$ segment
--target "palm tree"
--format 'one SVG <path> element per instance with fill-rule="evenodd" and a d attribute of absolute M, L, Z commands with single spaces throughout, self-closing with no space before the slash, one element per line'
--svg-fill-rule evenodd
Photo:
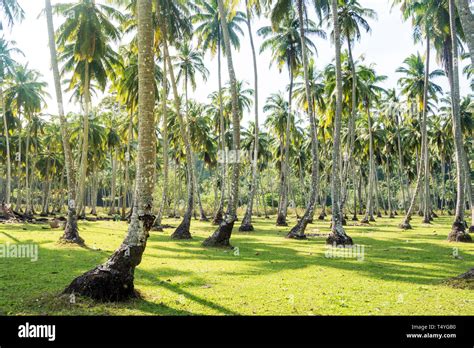
<path fill-rule="evenodd" d="M 33 115 L 41 110 L 44 103 L 44 96 L 48 94 L 45 91 L 47 84 L 39 80 L 40 76 L 39 72 L 29 69 L 28 66 L 16 66 L 13 75 L 9 81 L 10 85 L 5 91 L 6 107 L 14 111 L 18 120 L 18 139 L 17 170 L 17 186 L 18 192 L 16 205 L 19 210 L 21 206 L 21 195 L 20 193 L 22 169 L 21 159 L 22 155 L 22 139 L 21 135 L 22 129 L 22 116 L 26 117 L 28 122 Z M 28 174 L 26 178 L 27 203 L 26 210 L 27 215 L 31 213 L 29 185 Z M 25 158 L 28 159 L 28 144 L 30 137 L 28 132 Z"/>
<path fill-rule="evenodd" d="M 189 135 L 189 108 L 188 87 L 189 83 L 194 91 L 196 88 L 196 75 L 199 73 L 205 82 L 209 73 L 203 62 L 203 53 L 194 49 L 191 45 L 189 41 L 184 41 L 178 48 L 177 54 L 174 58 L 176 62 L 174 67 L 178 70 L 177 77 L 177 82 L 183 81 L 182 82 L 184 86 L 185 94 L 186 126 L 188 127 L 187 131 Z M 196 168 L 194 168 L 192 177 L 187 178 L 193 181 L 192 187 L 194 187 L 195 192 L 200 208 L 201 221 L 206 221 L 208 220 L 205 214 L 201 203 L 198 183 L 196 177 Z M 185 164 L 189 166 L 194 166 L 194 157 L 192 154 L 193 162 Z M 191 211 L 194 207 L 190 207 Z"/>
<path fill-rule="evenodd" d="M 461 125 L 459 73 L 459 55 L 457 38 L 456 15 L 456 10 L 454 0 L 448 0 L 449 10 L 449 20 L 451 33 L 452 51 L 451 49 L 452 74 L 450 77 L 450 83 L 452 106 L 452 119 L 455 154 L 456 158 L 457 192 L 457 196 L 455 218 L 448 240 L 460 242 L 471 242 L 472 238 L 465 230 L 464 212 L 465 208 L 464 191 L 464 184 L 467 168 L 464 168 L 464 156 L 463 137 Z"/>
<path fill-rule="evenodd" d="M 257 190 L 258 178 L 258 162 L 259 154 L 258 156 L 259 146 L 259 125 L 258 82 L 258 70 L 257 59 L 251 23 L 254 14 L 260 17 L 261 11 L 261 0 L 245 0 L 246 8 L 246 21 L 252 53 L 252 57 L 254 77 L 254 124 L 254 138 L 255 140 L 252 153 L 253 157 L 252 164 L 252 178 L 249 198 L 245 214 L 238 231 L 253 231 L 252 218 L 254 199 Z"/>
<path fill-rule="evenodd" d="M 237 210 L 239 189 L 240 169 L 239 150 L 240 152 L 240 124 L 239 103 L 237 85 L 237 80 L 235 74 L 232 57 L 231 39 L 226 16 L 227 13 L 222 0 L 217 0 L 218 3 L 219 17 L 222 29 L 222 33 L 227 61 L 232 101 L 233 148 L 233 150 L 237 157 L 232 165 L 231 185 L 230 200 L 229 198 L 227 213 L 223 221 L 215 232 L 203 242 L 203 246 L 213 246 L 230 247 L 230 240 L 234 224 L 237 217 Z"/>
<path fill-rule="evenodd" d="M 154 30 L 152 20 L 152 0 L 137 0 L 138 36 L 139 80 L 139 100 L 138 107 L 139 121 L 137 179 L 133 209 L 127 235 L 122 244 L 105 263 L 87 272 L 73 280 L 64 292 L 78 294 L 102 301 L 121 301 L 136 296 L 134 288 L 134 270 L 140 263 L 145 249 L 148 236 L 155 219 L 152 213 L 156 150 L 155 124 L 154 113 L 155 98 L 154 91 L 154 79 L 153 38 Z"/>
<path fill-rule="evenodd" d="M 9 131 L 6 112 L 7 113 L 4 95 L 4 88 L 6 77 L 13 74 L 16 63 L 12 56 L 13 53 L 23 54 L 20 50 L 12 46 L 15 42 L 9 42 L 3 38 L 0 38 L 0 105 L 2 109 L 2 114 L 4 130 L 6 153 L 6 162 L 7 166 L 6 177 L 5 203 L 9 206 L 11 197 L 11 163 L 10 148 Z"/>
<path fill-rule="evenodd" d="M 20 5 L 19 5 L 17 0 L 0 0 L 0 12 L 3 17 L 7 20 L 7 24 L 11 27 L 15 21 L 20 21 L 24 19 L 24 11 Z M 0 17 L 0 30 L 3 30 L 4 28 L 2 21 Z"/>
<path fill-rule="evenodd" d="M 217 0 L 206 1 L 204 0 L 196 0 L 196 5 L 198 9 L 197 13 L 192 16 L 192 21 L 198 25 L 194 30 L 198 38 L 199 44 L 204 51 L 209 50 L 214 57 L 217 53 L 218 63 L 218 102 L 219 106 L 220 134 L 221 152 L 223 156 L 221 178 L 221 198 L 213 219 L 213 224 L 220 224 L 223 219 L 223 212 L 225 197 L 226 166 L 225 145 L 225 130 L 223 110 L 221 65 L 221 58 L 222 52 L 225 56 L 227 53 L 224 42 L 223 31 L 220 21 L 219 9 Z M 239 49 L 240 45 L 239 36 L 244 34 L 239 24 L 246 22 L 245 14 L 234 9 L 225 10 L 226 19 L 226 24 L 230 42 L 235 49 Z"/>
<path fill-rule="evenodd" d="M 421 186 L 422 173 L 424 172 L 425 180 L 425 213 L 424 222 L 429 223 L 429 218 L 431 214 L 428 201 L 429 197 L 429 166 L 427 165 L 428 159 L 427 126 L 427 116 L 429 99 L 437 101 L 437 94 L 442 91 L 441 87 L 431 81 L 437 77 L 445 75 L 441 70 L 435 70 L 429 73 L 429 64 L 424 64 L 420 54 L 415 55 L 410 55 L 404 62 L 404 66 L 397 69 L 397 72 L 404 74 L 405 76 L 399 79 L 399 83 L 402 88 L 402 94 L 406 95 L 411 104 L 416 105 L 416 111 L 421 119 L 420 126 L 420 130 L 422 138 L 420 169 L 414 194 L 411 199 L 411 202 L 403 222 L 400 226 L 404 229 L 411 229 L 409 222 L 414 210 L 414 205 Z M 429 52 L 429 47 L 427 47 L 427 52 Z"/>
<path fill-rule="evenodd" d="M 64 63 L 62 73 L 73 72 L 68 89 L 72 90 L 79 87 L 79 92 L 84 104 L 84 126 L 80 168 L 78 177 L 76 201 L 78 214 L 84 215 L 84 205 L 85 183 L 87 174 L 87 161 L 89 120 L 91 109 L 91 82 L 95 80 L 102 91 L 105 87 L 108 73 L 113 73 L 114 67 L 120 64 L 117 54 L 110 45 L 110 41 L 117 41 L 121 34 L 119 30 L 110 19 L 124 20 L 123 15 L 112 7 L 95 3 L 95 0 L 80 0 L 76 4 L 60 4 L 55 7 L 56 11 L 67 17 L 66 21 L 58 28 L 58 34 L 57 38 L 60 54 L 59 60 Z"/>
<path fill-rule="evenodd" d="M 295 15 L 294 11 L 290 11 L 286 16 L 273 27 L 269 26 L 260 28 L 257 33 L 265 38 L 260 49 L 261 52 L 268 49 L 272 50 L 272 59 L 271 64 L 276 63 L 280 71 L 285 65 L 289 74 L 289 90 L 288 99 L 289 113 L 292 114 L 292 104 L 294 77 L 302 58 L 307 51 L 312 52 L 316 52 L 316 48 L 313 42 L 310 40 L 309 35 L 317 35 L 324 38 L 324 32 L 316 28 L 316 24 L 309 19 L 305 21 L 306 27 L 302 36 L 299 19 Z M 290 124 L 287 123 L 285 138 L 285 160 L 282 167 L 280 182 L 280 197 L 279 206 L 276 224 L 279 226 L 288 226 L 286 219 L 288 202 L 289 159 L 289 142 Z"/>
<path fill-rule="evenodd" d="M 470 55 L 471 63 L 474 67 L 474 18 L 472 14 L 472 11 L 469 4 L 469 0 L 456 0 L 455 2 L 460 19 L 465 35 L 467 44 L 469 51 Z"/>
<path fill-rule="evenodd" d="M 64 241 L 75 242 L 80 244 L 84 241 L 79 237 L 77 223 L 77 216 L 76 207 L 74 201 L 76 195 L 75 178 L 75 170 L 71 147 L 68 135 L 67 123 L 64 111 L 61 84 L 56 47 L 56 43 L 54 37 L 54 28 L 51 1 L 49 0 L 45 0 L 45 9 L 47 22 L 49 46 L 50 50 L 51 68 L 52 66 L 56 97 L 58 109 L 62 142 L 65 162 L 67 181 L 68 203 L 68 213 L 63 237 Z"/>
<path fill-rule="evenodd" d="M 335 46 L 336 66 L 336 102 L 333 133 L 332 166 L 331 184 L 332 210 L 332 221 L 331 232 L 326 241 L 327 244 L 336 245 L 353 245 L 352 238 L 347 235 L 342 225 L 342 218 L 340 194 L 340 143 L 341 127 L 342 105 L 342 91 L 341 56 L 341 46 L 340 27 L 338 17 L 338 0 L 332 0 L 331 9 L 333 18 L 334 34 L 333 38 Z"/>

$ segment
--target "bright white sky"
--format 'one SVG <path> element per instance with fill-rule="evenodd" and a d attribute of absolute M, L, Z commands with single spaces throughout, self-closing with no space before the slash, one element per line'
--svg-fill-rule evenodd
<path fill-rule="evenodd" d="M 365 63 L 375 63 L 378 73 L 389 76 L 383 87 L 395 87 L 399 76 L 395 71 L 407 56 L 418 51 L 423 55 L 425 50 L 422 46 L 413 44 L 411 24 L 403 22 L 398 8 L 391 9 L 391 0 L 360 0 L 362 6 L 371 8 L 378 13 L 378 21 L 370 21 L 373 33 L 364 35 L 360 43 L 357 43 L 354 53 L 355 57 L 365 56 Z M 44 79 L 49 84 L 48 93 L 54 98 L 54 87 L 50 64 L 46 23 L 45 17 L 39 15 L 44 5 L 43 0 L 18 0 L 26 12 L 26 18 L 22 23 L 16 24 L 12 30 L 5 33 L 6 39 L 15 40 L 18 46 L 24 53 L 25 57 L 17 57 L 20 62 L 28 63 L 30 68 L 40 71 Z M 288 81 L 288 75 L 285 70 L 280 73 L 276 67 L 269 68 L 270 56 L 267 51 L 258 56 L 259 72 L 259 102 L 261 109 L 267 97 L 271 94 L 280 90 L 284 91 Z M 250 87 L 253 87 L 253 79 L 252 62 L 250 45 L 247 38 L 242 38 L 241 43 L 241 48 L 239 52 L 233 52 L 234 62 L 237 78 L 248 82 Z M 217 58 L 213 59 L 207 54 L 205 63 L 211 73 L 206 83 L 198 83 L 197 91 L 193 93 L 195 98 L 204 102 L 212 91 L 217 90 Z M 316 59 L 319 70 L 331 61 L 334 55 L 334 48 L 329 42 L 315 37 L 315 42 L 318 48 L 319 55 Z M 65 95 L 66 111 L 80 111 L 79 105 L 72 103 L 68 103 L 69 96 Z M 254 31 L 270 23 L 265 17 L 253 23 Z M 466 77 L 462 75 L 462 87 L 461 94 L 465 95 L 470 92 Z M 57 114 L 56 102 L 49 98 L 47 112 Z M 448 92 L 448 86 L 447 79 L 443 77 L 436 81 Z M 255 34 L 254 39 L 258 51 L 262 40 Z M 223 65 L 223 77 L 226 81 L 228 76 L 224 60 Z M 74 2 L 69 0 L 52 0 L 53 4 L 63 2 Z M 61 18 L 55 18 L 55 28 L 61 23 Z M 433 59 L 432 64 L 433 68 L 440 68 Z M 248 113 L 244 117 L 244 123 L 251 117 Z M 247 36 L 247 29 L 245 24 L 242 28 Z"/>

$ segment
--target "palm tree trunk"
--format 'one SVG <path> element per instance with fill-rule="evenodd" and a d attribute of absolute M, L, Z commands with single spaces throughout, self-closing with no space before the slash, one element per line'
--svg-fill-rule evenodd
<path fill-rule="evenodd" d="M 19 104 L 17 108 L 18 122 L 18 150 L 16 155 L 17 167 L 17 175 L 16 179 L 17 185 L 16 210 L 21 211 L 22 198 L 21 189 L 22 161 L 21 163 L 22 147 L 22 139 L 21 135 L 22 131 L 21 118 L 21 108 Z"/>
<path fill-rule="evenodd" d="M 225 197 L 226 175 L 226 164 L 227 158 L 225 143 L 225 128 L 223 111 L 222 94 L 222 79 L 221 56 L 222 52 L 221 45 L 220 31 L 218 31 L 218 41 L 217 45 L 218 62 L 218 87 L 219 119 L 220 131 L 221 153 L 221 162 L 222 168 L 220 185 L 221 191 L 221 195 L 218 208 L 215 213 L 212 224 L 219 225 L 223 221 L 223 217 Z"/>
<path fill-rule="evenodd" d="M 429 179 L 430 175 L 429 170 L 429 155 L 428 144 L 427 121 L 427 113 L 428 93 L 428 89 L 430 69 L 430 39 L 429 30 L 426 30 L 427 34 L 426 41 L 427 46 L 426 51 L 426 67 L 424 80 L 423 103 L 422 126 L 422 137 L 424 137 L 424 147 L 422 148 L 424 159 L 424 168 L 419 169 L 424 171 L 424 200 L 423 223 L 430 223 L 431 212 L 430 205 L 430 196 Z"/>
<path fill-rule="evenodd" d="M 30 133 L 31 125 L 30 127 L 30 122 L 28 122 L 27 129 L 27 135 L 25 153 L 25 182 L 26 198 L 26 202 L 25 215 L 30 215 L 32 214 L 31 203 L 31 196 L 29 176 L 29 152 L 30 140 L 31 136 Z"/>
<path fill-rule="evenodd" d="M 469 50 L 471 61 L 471 63 L 474 67 L 474 17 L 470 8 L 469 4 L 469 0 L 456 0 L 455 2 L 458 10 L 459 16 L 464 32 L 465 36 L 465 40 L 467 44 Z"/>
<path fill-rule="evenodd" d="M 305 83 L 305 91 L 308 108 L 308 116 L 310 121 L 311 139 L 312 174 L 311 177 L 311 187 L 310 198 L 303 216 L 291 230 L 287 236 L 288 238 L 305 239 L 305 231 L 308 224 L 313 218 L 316 206 L 316 203 L 319 192 L 319 170 L 318 147 L 318 142 L 315 116 L 313 100 L 310 89 L 307 54 L 306 50 L 303 12 L 303 0 L 298 0 L 297 5 L 298 9 L 299 27 L 303 60 L 303 68 Z"/>
<path fill-rule="evenodd" d="M 254 102 L 255 124 L 254 146 L 252 168 L 252 180 L 248 204 L 241 226 L 239 227 L 239 231 L 253 231 L 252 218 L 254 198 L 256 193 L 258 182 L 258 167 L 259 125 L 258 82 L 258 70 L 256 54 L 251 24 L 251 15 L 249 7 L 248 0 L 246 0 L 247 17 L 246 21 L 247 25 L 252 52 L 252 56 L 254 77 Z"/>
<path fill-rule="evenodd" d="M 399 159 L 398 174 L 401 187 L 403 203 L 403 207 L 405 212 L 407 211 L 407 204 L 405 192 L 405 191 L 404 168 L 401 139 L 400 132 L 400 125 L 399 114 L 397 110 L 395 114 L 395 119 L 397 131 L 397 139 L 398 155 Z M 407 194 L 408 196 L 408 191 Z"/>
<path fill-rule="evenodd" d="M 62 240 L 81 244 L 85 241 L 79 236 L 77 225 L 76 202 L 76 189 L 74 160 L 72 154 L 67 128 L 67 122 L 64 116 L 64 110 L 61 86 L 56 48 L 56 43 L 54 37 L 53 15 L 50 0 L 45 0 L 46 17 L 47 21 L 48 29 L 49 49 L 51 61 L 51 67 L 53 71 L 54 87 L 56 94 L 56 99 L 58 106 L 59 120 L 64 156 L 64 160 L 66 169 L 68 205 L 67 219 Z"/>
<path fill-rule="evenodd" d="M 236 218 L 238 200 L 239 188 L 240 166 L 239 155 L 237 155 L 237 160 L 232 163 L 231 190 L 226 217 L 215 232 L 203 242 L 203 246 L 216 246 L 229 247 L 232 231 Z M 238 106 L 237 84 L 232 57 L 232 51 L 230 41 L 230 37 L 226 17 L 226 12 L 224 8 L 223 0 L 217 0 L 218 4 L 221 25 L 226 51 L 228 70 L 231 88 L 232 102 L 233 147 L 234 152 L 238 154 L 240 150 L 240 118 Z"/>
<path fill-rule="evenodd" d="M 187 198 L 188 200 L 186 210 L 181 223 L 180 224 L 171 236 L 172 239 L 191 239 L 190 226 L 194 202 L 193 176 L 194 171 L 193 164 L 193 157 L 189 134 L 188 126 L 181 113 L 180 103 L 175 76 L 168 48 L 166 23 L 163 20 L 159 2 L 157 2 L 157 17 L 163 33 L 163 43 L 164 59 L 166 60 L 168 67 L 168 72 L 171 82 L 177 116 L 180 127 L 181 136 L 184 142 L 186 155 L 187 185 Z"/>
<path fill-rule="evenodd" d="M 331 0 L 331 6 L 334 29 L 334 37 L 336 64 L 336 104 L 334 122 L 333 144 L 332 155 L 331 191 L 332 197 L 332 221 L 331 232 L 326 241 L 327 244 L 336 245 L 353 245 L 352 238 L 347 235 L 342 224 L 342 218 L 340 192 L 340 147 L 341 129 L 342 107 L 342 80 L 341 57 L 341 51 L 340 30 L 338 16 L 338 0 Z"/>
<path fill-rule="evenodd" d="M 153 36 L 154 30 L 152 18 L 152 0 L 137 0 L 138 32 L 139 91 L 139 123 L 137 177 L 135 196 L 135 202 L 127 235 L 122 244 L 105 263 L 78 277 L 65 289 L 65 293 L 72 293 L 90 297 L 100 301 L 119 301 L 128 299 L 136 296 L 134 288 L 134 270 L 140 264 L 149 234 L 155 218 L 152 214 L 153 204 L 154 176 L 156 156 L 156 147 L 154 105 L 155 100 L 154 89 L 154 77 Z"/>
<path fill-rule="evenodd" d="M 10 147 L 9 132 L 5 109 L 6 109 L 5 101 L 3 93 L 3 89 L 4 79 L 3 81 L 4 70 L 3 65 L 0 69 L 0 73 L 3 79 L 0 82 L 0 103 L 2 108 L 2 112 L 4 127 L 4 133 L 6 145 L 6 179 L 5 200 L 5 204 L 10 206 L 11 200 L 11 162 Z"/>
<path fill-rule="evenodd" d="M 116 200 L 116 182 L 117 162 L 117 153 L 116 149 L 111 150 L 112 167 L 111 188 L 111 199 L 112 199 L 111 203 L 111 207 L 109 211 L 109 215 L 113 215 L 115 214 Z"/>
<path fill-rule="evenodd" d="M 373 214 L 373 204 L 374 196 L 373 198 L 374 184 L 375 175 L 374 164 L 374 149 L 372 129 L 372 122 L 370 110 L 370 107 L 367 107 L 368 128 L 369 140 L 369 174 L 367 179 L 368 185 L 367 201 L 366 210 L 365 216 L 361 222 L 365 223 L 369 223 L 371 221 L 375 221 Z"/>
<path fill-rule="evenodd" d="M 127 196 L 129 191 L 129 168 L 131 155 L 130 154 L 131 146 L 133 135 L 133 110 L 130 110 L 128 130 L 128 135 L 127 148 L 125 156 L 125 173 L 124 186 L 122 196 L 122 206 L 121 217 L 124 221 L 126 218 Z"/>
<path fill-rule="evenodd" d="M 465 148 L 464 155 L 464 160 L 465 176 L 466 174 L 465 181 L 467 199 L 471 213 L 471 226 L 470 224 L 469 232 L 474 232 L 474 207 L 473 202 L 474 204 L 473 191 L 472 186 L 474 183 L 471 179 L 472 176 L 468 158 L 467 153 L 468 155 L 468 152 Z"/>
<path fill-rule="evenodd" d="M 167 65 L 165 60 L 163 63 L 163 76 L 166 76 L 163 80 L 162 91 L 162 125 L 163 147 L 163 180 L 162 195 L 162 199 L 159 211 L 156 219 L 154 225 L 154 229 L 159 231 L 163 230 L 162 223 L 162 217 L 166 215 L 167 210 L 168 192 L 169 167 L 168 150 L 168 125 L 167 104 L 168 90 L 167 69 Z"/>
<path fill-rule="evenodd" d="M 84 106 L 83 129 L 82 145 L 79 178 L 77 186 L 78 186 L 78 191 L 76 200 L 78 205 L 78 214 L 80 215 L 85 214 L 84 203 L 85 205 L 85 196 L 86 182 L 88 161 L 89 125 L 89 116 L 91 104 L 90 89 L 90 64 L 86 60 L 84 71 L 84 84 L 83 88 L 84 98 Z"/>
<path fill-rule="evenodd" d="M 468 242 L 473 241 L 469 234 L 465 232 L 464 209 L 465 211 L 464 188 L 465 171 L 464 164 L 464 159 L 463 136 L 461 128 L 460 107 L 459 65 L 457 35 L 455 19 L 455 9 L 454 0 L 449 0 L 449 5 L 451 36 L 452 49 L 451 53 L 452 57 L 452 72 L 450 80 L 453 121 L 453 132 L 455 153 L 457 188 L 457 196 L 455 218 L 451 232 L 448 237 L 449 241 Z"/>

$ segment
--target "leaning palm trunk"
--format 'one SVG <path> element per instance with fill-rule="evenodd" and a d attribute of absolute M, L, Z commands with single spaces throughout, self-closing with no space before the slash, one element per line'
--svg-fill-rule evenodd
<path fill-rule="evenodd" d="M 319 174 L 318 151 L 318 141 L 313 106 L 314 106 L 311 94 L 309 80 L 308 65 L 306 47 L 304 40 L 305 36 L 304 30 L 303 9 L 303 0 L 298 0 L 298 7 L 299 27 L 303 59 L 303 67 L 305 83 L 305 90 L 308 109 L 308 116 L 310 121 L 311 141 L 312 172 L 311 179 L 311 190 L 309 200 L 304 215 L 292 229 L 287 236 L 288 238 L 305 239 L 305 231 L 308 224 L 313 218 L 316 206 L 316 202 L 319 192 Z"/>
<path fill-rule="evenodd" d="M 474 67 L 474 17 L 470 8 L 469 3 L 470 0 L 456 0 L 455 2 L 457 7 L 463 30 L 464 30 L 465 38 L 469 51 L 470 55 L 471 63 Z"/>
<path fill-rule="evenodd" d="M 194 188 L 193 181 L 194 169 L 193 163 L 194 163 L 191 145 L 189 135 L 188 127 L 181 113 L 181 109 L 175 76 L 168 48 L 167 33 L 167 29 L 166 24 L 163 20 L 159 4 L 157 10 L 157 15 L 163 34 L 163 48 L 164 58 L 167 63 L 168 72 L 171 82 L 176 112 L 180 128 L 180 132 L 185 146 L 186 158 L 187 188 L 187 200 L 188 200 L 183 220 L 171 236 L 172 239 L 191 239 L 190 228 L 191 221 L 194 203 Z"/>
<path fill-rule="evenodd" d="M 451 232 L 448 237 L 449 241 L 468 242 L 472 241 L 471 236 L 465 230 L 464 211 L 465 207 L 464 192 L 464 181 L 465 177 L 464 158 L 463 135 L 461 130 L 460 107 L 459 64 L 457 36 L 455 18 L 455 9 L 454 0 L 449 0 L 450 23 L 452 48 L 451 52 L 452 60 L 452 73 L 450 77 L 450 83 L 452 103 L 452 116 L 453 132 L 455 153 L 457 188 L 457 196 L 455 218 Z"/>
<path fill-rule="evenodd" d="M 252 52 L 253 67 L 254 75 L 254 99 L 255 125 L 254 146 L 252 168 L 252 180 L 248 204 L 241 226 L 239 227 L 239 231 L 253 231 L 254 229 L 252 222 L 253 205 L 258 185 L 258 162 L 259 128 L 259 115 L 258 92 L 258 71 L 256 54 L 251 25 L 251 17 L 248 0 L 246 0 L 247 16 L 247 24 Z"/>
<path fill-rule="evenodd" d="M 411 197 L 411 201 L 409 207 L 401 224 L 400 223 L 400 228 L 404 229 L 405 230 L 412 229 L 412 227 L 410 223 L 415 207 L 416 200 L 419 193 L 420 193 L 422 181 L 422 172 L 418 171 L 417 181 L 416 182 L 415 189 Z M 420 166 L 423 166 L 424 162 L 423 158 L 422 156 Z"/>
<path fill-rule="evenodd" d="M 203 246 L 214 246 L 229 247 L 232 231 L 236 218 L 239 188 L 240 164 L 238 155 L 232 166 L 231 187 L 230 196 L 227 213 L 224 220 L 215 232 L 203 242 Z M 233 150 L 237 155 L 240 148 L 240 119 L 238 109 L 237 83 L 232 58 L 232 54 L 229 34 L 223 0 L 217 0 L 218 4 L 221 26 L 223 33 L 224 40 L 227 56 L 228 71 L 231 85 L 232 105 L 233 142 Z"/>
<path fill-rule="evenodd" d="M 78 232 L 76 208 L 76 200 L 75 173 L 73 158 L 67 130 L 67 122 L 64 113 L 61 85 L 57 57 L 56 46 L 54 36 L 54 30 L 51 3 L 50 0 L 45 0 L 48 31 L 50 54 L 54 80 L 56 96 L 59 114 L 60 126 L 65 163 L 67 179 L 68 207 L 67 220 L 62 240 L 69 242 L 73 242 L 81 244 L 83 241 Z"/>
<path fill-rule="evenodd" d="M 340 30 L 338 16 L 338 0 L 332 0 L 331 5 L 334 29 L 334 38 L 336 61 L 336 104 L 334 122 L 333 145 L 331 182 L 332 204 L 332 221 L 331 232 L 326 241 L 327 244 L 340 245 L 353 245 L 352 238 L 347 235 L 342 224 L 342 218 L 340 192 L 340 148 L 341 128 L 342 106 L 342 92 L 341 53 Z"/>
<path fill-rule="evenodd" d="M 127 235 L 122 244 L 106 262 L 76 278 L 64 291 L 66 293 L 87 296 L 100 301 L 119 301 L 128 299 L 136 296 L 134 288 L 134 270 L 140 264 L 149 234 L 155 218 L 152 214 L 155 164 L 156 156 L 156 147 L 154 111 L 154 74 L 152 4 L 151 0 L 138 0 L 137 6 L 138 16 L 138 38 L 139 90 L 139 100 L 138 104 L 139 116 L 138 151 L 135 197 L 135 202 Z"/>

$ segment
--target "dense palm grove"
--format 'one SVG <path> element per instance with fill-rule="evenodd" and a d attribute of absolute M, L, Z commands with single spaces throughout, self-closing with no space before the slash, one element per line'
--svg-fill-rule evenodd
<path fill-rule="evenodd" d="M 354 45 L 370 36 L 369 20 L 375 20 L 378 15 L 355 0 L 256 0 L 236 1 L 214 0 L 163 0 L 109 1 L 107 5 L 90 0 L 54 5 L 45 0 L 45 22 L 48 26 L 51 57 L 54 78 L 58 115 L 44 116 L 47 85 L 39 73 L 14 61 L 22 52 L 15 42 L 3 36 L 0 40 L 0 90 L 2 113 L 0 146 L 2 219 L 29 221 L 47 216 L 67 216 L 63 241 L 83 244 L 76 220 L 108 217 L 130 221 L 127 238 L 106 263 L 76 279 L 66 290 L 98 298 L 121 299 L 133 291 L 133 270 L 140 262 L 149 231 L 164 229 L 163 216 L 181 219 L 171 238 L 192 239 L 193 218 L 216 224 L 216 230 L 203 244 L 207 246 L 230 246 L 232 230 L 253 231 L 252 216 L 264 216 L 275 220 L 275 225 L 288 226 L 288 238 L 306 239 L 305 230 L 314 219 L 332 219 L 331 230 L 326 243 L 342 245 L 355 243 L 343 228 L 350 220 L 369 225 L 382 216 L 399 219 L 401 229 L 417 228 L 410 224 L 411 216 L 419 214 L 427 225 L 440 214 L 452 214 L 453 226 L 448 240 L 467 243 L 474 228 L 473 188 L 474 124 L 472 95 L 460 95 L 460 75 L 472 80 L 474 57 L 474 19 L 467 0 L 393 0 L 391 5 L 413 24 L 414 40 L 426 46 L 425 53 L 413 52 L 397 68 L 398 84 L 389 89 L 383 88 L 385 77 L 377 73 L 375 65 L 353 56 Z M 265 97 L 263 108 L 259 106 L 258 71 L 266 62 L 259 62 L 259 52 L 270 51 L 272 62 L 288 80 L 288 87 Z M 253 51 L 248 63 L 253 69 L 253 80 L 247 82 L 235 75 L 232 56 L 243 40 L 249 40 Z M 24 18 L 24 10 L 13 0 L 1 0 L 2 27 L 12 26 Z M 315 37 L 332 41 L 334 61 L 325 67 L 317 64 Z M 208 77 L 210 69 L 218 71 L 218 85 L 211 87 L 208 100 L 195 100 L 189 96 Z M 63 92 L 71 92 L 78 112 L 64 114 Z M 268 25 L 253 31 L 254 18 L 268 17 Z M 214 58 L 212 67 L 204 64 L 204 55 L 209 52 Z M 245 112 L 253 116 L 248 125 L 240 122 Z M 255 33 L 264 39 L 260 47 L 254 46 Z M 438 83 L 447 78 L 450 90 L 443 90 Z M 92 101 L 97 93 L 106 95 L 95 106 Z M 54 27 L 53 14 L 62 18 L 60 26 Z M 434 58 L 444 69 L 432 69 Z M 469 63 L 463 71 L 459 62 L 464 60 Z M 289 219 L 292 214 L 298 218 L 295 226 Z"/>

